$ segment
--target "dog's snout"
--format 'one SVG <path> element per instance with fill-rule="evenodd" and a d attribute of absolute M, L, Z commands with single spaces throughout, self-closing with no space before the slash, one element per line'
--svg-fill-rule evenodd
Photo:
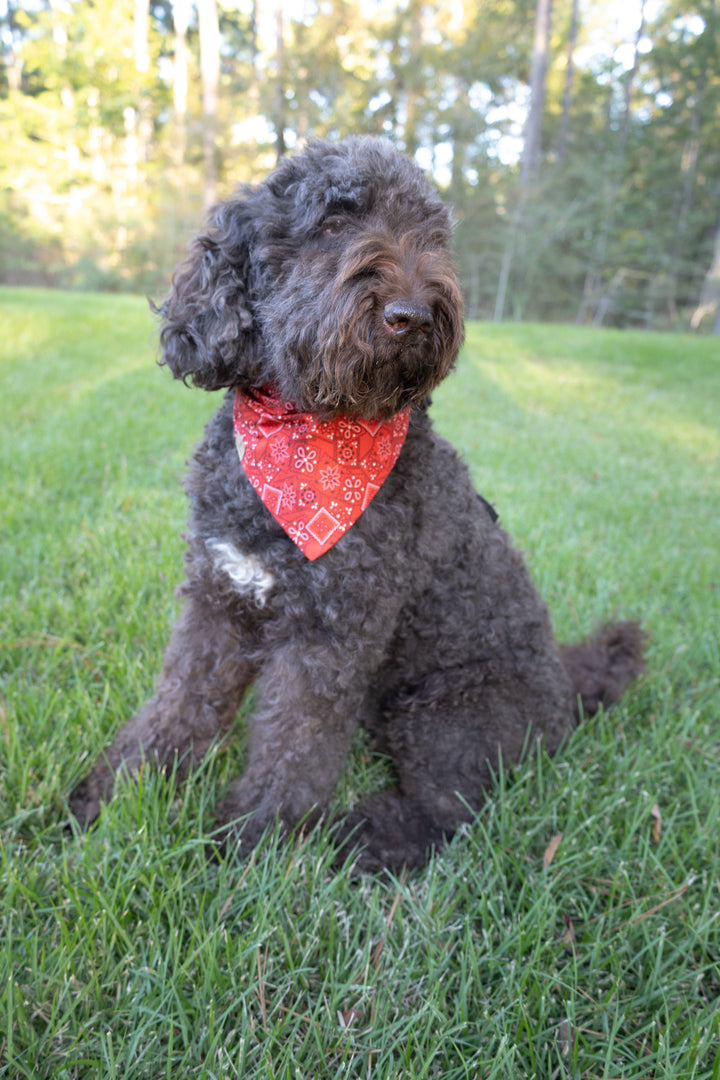
<path fill-rule="evenodd" d="M 398 300 L 387 304 L 384 309 L 384 319 L 387 326 L 394 335 L 408 339 L 431 334 L 434 323 L 432 312 L 424 303 L 408 300 Z"/>

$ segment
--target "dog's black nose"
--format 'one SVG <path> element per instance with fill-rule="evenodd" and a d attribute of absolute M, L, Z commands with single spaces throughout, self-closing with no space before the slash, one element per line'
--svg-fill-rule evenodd
<path fill-rule="evenodd" d="M 387 304 L 384 309 L 384 321 L 394 335 L 408 339 L 412 339 L 422 336 L 426 336 L 432 332 L 434 323 L 432 313 L 428 307 L 423 303 L 407 300 L 398 300 Z"/>

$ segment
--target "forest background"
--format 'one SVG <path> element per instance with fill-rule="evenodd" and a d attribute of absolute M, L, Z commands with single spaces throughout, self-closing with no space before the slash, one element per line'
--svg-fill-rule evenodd
<path fill-rule="evenodd" d="M 196 0 L 0 0 L 0 282 L 145 292 L 161 297 L 174 265 L 209 205 L 243 181 L 259 179 L 286 152 L 307 136 L 337 137 L 362 132 L 384 135 L 417 159 L 442 188 L 458 219 L 455 240 L 469 317 L 559 320 L 720 333 L 720 73 L 716 0 L 634 0 L 616 5 L 598 0 L 294 0 Z"/>

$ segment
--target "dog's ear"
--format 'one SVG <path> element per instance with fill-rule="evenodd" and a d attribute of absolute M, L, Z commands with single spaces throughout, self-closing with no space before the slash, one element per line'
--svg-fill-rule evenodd
<path fill-rule="evenodd" d="M 160 335 L 163 353 L 161 363 L 167 365 L 175 377 L 209 391 L 253 381 L 254 376 L 255 336 L 250 296 L 252 289 L 252 267 L 250 253 L 253 234 L 252 215 L 247 195 L 220 204 L 210 211 L 205 232 L 194 240 L 185 259 L 176 270 L 168 298 L 160 309 L 164 324 Z"/>

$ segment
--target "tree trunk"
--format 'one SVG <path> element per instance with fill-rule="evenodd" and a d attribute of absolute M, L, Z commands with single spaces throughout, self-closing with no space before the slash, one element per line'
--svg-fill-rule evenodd
<path fill-rule="evenodd" d="M 416 0 L 411 0 L 409 7 L 410 30 L 409 28 L 410 43 L 409 54 L 410 60 L 406 82 L 406 113 L 404 139 L 404 150 L 410 156 L 414 156 L 419 146 L 418 128 L 419 110 L 419 102 L 418 85 L 414 69 L 419 55 L 422 42 L 422 5 Z"/>
<path fill-rule="evenodd" d="M 493 321 L 501 321 L 504 315 L 506 299 L 520 222 L 524 198 L 522 192 L 510 223 L 502 260 L 501 267 L 496 294 Z"/>
<path fill-rule="evenodd" d="M 645 30 L 645 6 L 646 0 L 641 0 L 640 9 L 640 19 L 634 42 L 633 64 L 628 74 L 625 87 L 623 120 L 620 135 L 620 152 L 623 156 L 629 130 L 632 98 L 640 57 L 639 44 Z"/>
<path fill-rule="evenodd" d="M 249 28 L 250 38 L 250 83 L 248 89 L 248 100 L 249 104 L 248 115 L 253 116 L 258 115 L 260 111 L 259 101 L 260 97 L 259 88 L 259 54 L 258 21 L 258 0 L 252 0 L 250 15 L 250 24 Z"/>
<path fill-rule="evenodd" d="M 275 117 L 276 147 L 276 158 L 278 163 L 286 152 L 285 137 L 285 71 L 283 11 L 282 4 L 278 3 L 276 10 L 276 75 L 274 109 Z"/>
<path fill-rule="evenodd" d="M 530 107 L 525 129 L 525 140 L 521 165 L 517 201 L 509 226 L 496 293 L 493 321 L 501 321 L 504 315 L 506 300 L 518 238 L 522 225 L 527 197 L 531 183 L 538 175 L 541 157 L 541 136 L 548 62 L 552 0 L 537 0 L 530 87 L 531 93 Z"/>
<path fill-rule="evenodd" d="M 699 302 L 692 316 L 691 325 L 692 329 L 698 329 L 705 317 L 715 315 L 713 330 L 713 335 L 720 335 L 720 225 L 716 231 L 713 259 L 705 277 Z"/>
<path fill-rule="evenodd" d="M 132 139 L 134 139 L 135 165 L 135 176 L 139 175 L 140 170 L 148 158 L 148 148 L 151 142 L 153 126 L 152 113 L 152 103 L 148 94 L 143 90 L 139 96 L 134 116 Z M 148 36 L 149 18 L 149 0 L 135 0 L 134 11 L 134 57 L 136 70 L 142 75 L 146 74 L 150 67 Z M 131 154 L 132 140 L 128 145 L 128 154 Z M 129 120 L 126 116 L 126 128 Z"/>
<path fill-rule="evenodd" d="M 175 135 L 173 151 L 174 165 L 180 169 L 185 161 L 187 142 L 188 59 L 187 34 L 190 15 L 190 0 L 174 0 L 173 7 L 174 32 L 173 75 L 173 98 Z"/>
<path fill-rule="evenodd" d="M 134 53 L 135 65 L 138 72 L 143 73 L 148 71 L 150 62 L 148 44 L 149 0 L 135 0 L 134 13 Z"/>
<path fill-rule="evenodd" d="M 216 0 L 198 0 L 203 117 L 204 204 L 207 208 L 215 202 L 217 197 L 218 172 L 216 150 L 219 98 L 220 52 L 220 35 Z"/>
<path fill-rule="evenodd" d="M 586 322 L 590 311 L 596 303 L 602 279 L 605 257 L 610 236 L 615 223 L 618 207 L 618 200 L 626 154 L 626 146 L 630 124 L 632 95 L 640 57 L 639 44 L 644 33 L 645 21 L 645 0 L 640 0 L 640 20 L 635 37 L 633 63 L 626 80 L 622 121 L 615 154 L 610 164 L 609 175 L 605 183 L 605 193 L 603 219 L 599 230 L 591 263 L 586 273 L 582 299 L 576 318 L 576 323 L 581 324 Z"/>
<path fill-rule="evenodd" d="M 579 0 L 573 0 L 566 57 L 566 68 L 563 97 L 563 102 L 561 122 L 557 156 L 559 162 L 564 161 L 566 155 L 567 143 L 572 105 L 572 93 L 574 78 L 574 54 L 577 42 L 579 22 Z"/>
<path fill-rule="evenodd" d="M 549 49 L 552 0 L 537 0 L 530 87 L 531 93 L 530 107 L 525 132 L 525 141 L 520 178 L 521 188 L 527 188 L 539 171 L 541 155 L 541 139 Z"/>

